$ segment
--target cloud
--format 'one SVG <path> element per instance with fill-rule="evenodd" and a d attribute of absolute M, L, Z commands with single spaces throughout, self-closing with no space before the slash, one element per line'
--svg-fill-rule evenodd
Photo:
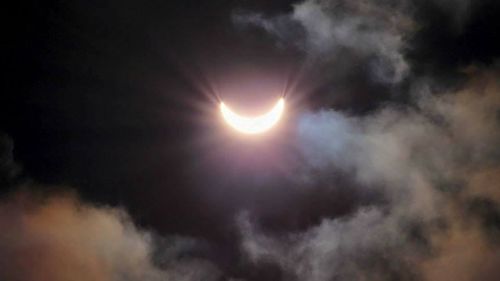
<path fill-rule="evenodd" d="M 469 18 L 471 12 L 475 6 L 473 1 L 467 0 L 436 0 L 432 2 L 434 3 L 445 13 L 450 14 L 451 23 L 454 27 L 456 31 L 460 31 Z"/>
<path fill-rule="evenodd" d="M 186 251 L 186 246 L 195 242 L 180 237 L 164 238 L 166 247 L 160 249 L 153 233 L 142 230 L 135 226 L 125 211 L 121 209 L 94 205 L 80 201 L 75 195 L 67 192 L 45 196 L 30 191 L 19 191 L 0 201 L 0 276 L 1 280 L 49 280 L 53 281 L 64 280 L 91 280 L 95 281 L 132 280 L 214 280 L 219 277 L 219 272 L 213 264 L 203 259 L 190 256 Z M 156 258 L 154 252 L 163 253 Z"/>
<path fill-rule="evenodd" d="M 320 223 L 305 230 L 282 235 L 260 229 L 258 220 L 251 220 L 247 215 L 238 218 L 243 239 L 242 248 L 250 263 L 266 262 L 276 264 L 294 280 L 461 280 L 498 280 L 500 272 L 496 266 L 500 260 L 500 246 L 498 238 L 500 231 L 500 190 L 496 181 L 499 177 L 500 110 L 500 83 L 497 71 L 473 73 L 473 78 L 462 89 L 447 93 L 436 93 L 431 84 L 423 81 L 414 90 L 414 101 L 409 105 L 388 105 L 376 112 L 363 116 L 352 116 L 331 110 L 306 113 L 299 118 L 297 133 L 304 161 L 303 178 L 314 182 L 317 174 L 342 173 L 353 176 L 362 187 L 378 190 L 387 199 L 382 203 L 358 207 L 355 211 L 341 217 L 325 218 Z"/>
<path fill-rule="evenodd" d="M 263 191 L 266 200 L 255 200 L 256 209 L 270 209 L 278 214 L 271 222 L 276 229 L 267 229 L 258 211 L 237 216 L 241 252 L 228 254 L 231 258 L 224 273 L 215 263 L 228 250 L 221 246 L 218 253 L 206 256 L 195 254 L 203 243 L 197 240 L 178 236 L 162 237 L 136 226 L 124 209 L 84 202 L 72 193 L 39 194 L 29 190 L 38 189 L 32 186 L 3 198 L 0 202 L 0 280 L 95 280 L 99 281 L 118 280 L 222 280 L 229 274 L 237 280 L 266 280 L 258 274 L 278 276 L 274 280 L 326 281 L 331 280 L 499 280 L 500 246 L 498 238 L 500 231 L 500 166 L 499 131 L 500 89 L 497 70 L 486 73 L 468 73 L 474 78 L 461 90 L 445 93 L 426 80 L 411 82 L 413 98 L 408 104 L 387 104 L 365 115 L 350 115 L 345 112 L 326 109 L 305 113 L 298 117 L 295 146 L 300 154 L 301 167 L 291 182 L 294 190 L 323 185 L 343 192 L 329 194 L 344 195 L 352 186 L 352 193 L 375 193 L 383 198 L 360 203 L 354 199 L 341 208 L 324 208 L 325 203 L 342 205 L 350 196 L 327 197 L 323 193 L 303 199 L 305 203 L 293 205 L 295 198 L 285 199 L 279 188 L 270 193 Z M 374 88 L 372 84 L 398 84 L 408 77 L 411 67 L 405 57 L 406 39 L 417 27 L 412 12 L 414 1 L 324 0 L 306 0 L 294 5 L 290 13 L 271 16 L 242 10 L 233 14 L 233 21 L 240 26 L 260 28 L 274 37 L 281 46 L 292 46 L 304 52 L 325 83 L 339 85 L 337 89 L 352 87 L 358 92 L 376 95 L 387 89 Z M 0 136 L 0 184 L 14 185 L 19 171 L 12 158 L 12 141 Z M 458 27 L 466 21 L 471 1 L 433 0 L 445 11 L 449 8 Z M 347 188 L 331 174 L 349 177 Z M 378 83 L 366 82 L 365 70 Z M 281 223 L 300 227 L 275 227 Z M 227 245 L 235 243 L 230 232 Z"/>
<path fill-rule="evenodd" d="M 367 63 L 374 77 L 380 81 L 392 83 L 401 81 L 408 73 L 409 67 L 402 53 L 406 45 L 402 37 L 414 28 L 411 18 L 406 14 L 407 6 L 405 1 L 400 4 L 396 4 L 389 1 L 367 1 L 363 0 L 347 1 L 338 0 L 330 1 L 307 0 L 293 6 L 293 11 L 289 14 L 267 17 L 259 13 L 238 12 L 233 15 L 233 21 L 240 25 L 251 25 L 259 27 L 276 37 L 281 44 L 294 45 L 303 50 L 312 58 L 320 58 L 322 64 L 331 64 L 338 65 L 346 55 L 350 57 L 351 64 Z"/>
<path fill-rule="evenodd" d="M 412 270 L 409 259 L 417 249 L 413 249 L 400 234 L 395 226 L 397 222 L 389 219 L 379 210 L 372 208 L 366 208 L 346 218 L 334 220 L 325 219 L 322 223 L 302 233 L 292 235 L 287 239 L 278 240 L 267 237 L 252 229 L 245 229 L 243 233 L 245 238 L 243 246 L 253 261 L 264 260 L 277 263 L 296 280 L 330 280 L 334 278 L 341 280 L 387 280 L 392 275 L 398 275 L 402 277 L 412 276 Z"/>
<path fill-rule="evenodd" d="M 13 151 L 14 147 L 12 139 L 7 135 L 0 132 L 0 186 L 6 187 L 13 185 L 19 179 L 19 175 L 21 171 L 21 169 L 18 164 L 14 160 Z"/>

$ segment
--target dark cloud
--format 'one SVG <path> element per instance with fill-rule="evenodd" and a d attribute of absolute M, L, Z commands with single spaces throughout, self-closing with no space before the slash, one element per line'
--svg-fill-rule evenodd
<path fill-rule="evenodd" d="M 220 274 L 216 267 L 209 261 L 189 255 L 190 249 L 199 242 L 180 237 L 163 238 L 164 242 L 160 244 L 151 232 L 137 228 L 123 209 L 92 205 L 81 201 L 73 194 L 67 192 L 44 196 L 35 192 L 26 191 L 14 193 L 0 202 L 0 227 L 2 231 L 0 235 L 0 280 L 33 280 L 103 280 L 216 280 Z M 153 254 L 161 251 L 160 255 Z M 163 245 L 159 250 L 158 245 Z"/>
<path fill-rule="evenodd" d="M 0 279 L 24 281 L 35 280 L 124 280 L 183 280 L 187 281 L 202 280 L 219 280 L 221 273 L 215 264 L 207 258 L 206 251 L 207 246 L 205 241 L 184 236 L 161 236 L 150 230 L 146 230 L 136 225 L 125 209 L 121 208 L 95 204 L 81 200 L 71 188 L 60 186 L 41 186 L 28 179 L 20 177 L 21 170 L 13 157 L 13 142 L 7 135 L 0 135 L 0 178 L 4 193 L 0 200 Z"/>
<path fill-rule="evenodd" d="M 0 186 L 8 187 L 14 185 L 19 177 L 21 169 L 14 159 L 14 149 L 13 140 L 8 136 L 0 132 Z"/>
<path fill-rule="evenodd" d="M 283 236 L 275 236 L 259 230 L 258 225 L 243 215 L 240 220 L 244 249 L 250 262 L 267 261 L 278 265 L 294 280 L 455 280 L 498 279 L 500 271 L 493 265 L 499 263 L 500 249 L 497 239 L 490 240 L 500 229 L 498 217 L 499 193 L 494 182 L 498 175 L 498 144 L 500 140 L 498 113 L 500 106 L 498 71 L 489 73 L 476 73 L 466 87 L 457 92 L 435 96 L 429 88 L 419 88 L 416 93 L 414 106 L 405 107 L 390 105 L 372 114 L 361 117 L 352 117 L 330 110 L 308 113 L 299 118 L 298 132 L 307 168 L 330 173 L 335 170 L 350 171 L 361 185 L 380 188 L 388 199 L 387 203 L 360 207 L 346 215 L 331 219 L 325 218 L 321 223 L 306 230 Z M 316 179 L 305 175 L 307 181 Z"/>
<path fill-rule="evenodd" d="M 241 1 L 124 1 L 36 4 L 12 14 L 15 18 L 32 17 L 18 28 L 7 65 L 16 76 L 9 81 L 2 97 L 2 127 L 13 137 L 0 136 L 0 280 L 230 280 L 235 281 L 296 280 L 300 281 L 345 280 L 499 280 L 500 255 L 500 148 L 500 86 L 498 66 L 498 1 L 439 0 L 371 1 L 365 0 Z M 235 99 L 255 100 L 257 105 L 270 88 L 282 90 L 282 83 L 287 90 L 287 113 L 281 127 L 261 138 L 248 139 L 230 134 L 218 126 L 216 91 L 232 93 Z M 23 174 L 15 160 L 20 159 L 26 168 Z M 84 200 L 70 192 L 75 188 Z M 56 185 L 65 182 L 72 188 Z"/>
<path fill-rule="evenodd" d="M 372 73 L 376 79 L 386 82 L 399 82 L 405 77 L 408 71 L 408 66 L 402 55 L 402 51 L 404 46 L 403 37 L 412 27 L 411 19 L 403 14 L 404 5 L 390 4 L 388 0 L 375 3 L 368 1 L 305 1 L 294 5 L 293 13 L 272 18 L 267 18 L 260 14 L 239 12 L 232 17 L 237 24 L 251 24 L 262 28 L 287 44 L 294 44 L 322 63 L 338 64 L 337 58 L 340 54 L 351 53 L 351 64 L 357 60 L 369 60 Z"/>
<path fill-rule="evenodd" d="M 301 92 L 309 92 L 309 100 L 312 100 L 314 105 L 335 107 L 363 113 L 377 107 L 381 103 L 398 94 L 401 83 L 405 81 L 411 72 L 410 66 L 405 57 L 405 51 L 408 47 L 406 38 L 412 34 L 417 27 L 412 18 L 411 7 L 408 1 L 399 2 L 389 1 L 311 1 L 296 2 L 291 12 L 274 15 L 268 15 L 251 11 L 240 10 L 233 13 L 232 19 L 236 26 L 247 27 L 246 30 L 261 29 L 270 35 L 282 49 L 296 49 L 305 57 L 303 68 L 299 76 L 306 90 L 300 88 Z"/>

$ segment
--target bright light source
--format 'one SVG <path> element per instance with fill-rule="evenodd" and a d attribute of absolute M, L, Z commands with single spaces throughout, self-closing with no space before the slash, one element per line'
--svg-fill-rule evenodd
<path fill-rule="evenodd" d="M 241 116 L 235 113 L 221 101 L 220 108 L 221 112 L 224 119 L 229 125 L 238 131 L 242 133 L 249 134 L 257 134 L 262 133 L 268 130 L 274 126 L 280 119 L 283 113 L 284 109 L 284 100 L 285 99 L 281 98 L 272 109 L 268 112 L 262 115 L 254 117 L 247 117 Z"/>

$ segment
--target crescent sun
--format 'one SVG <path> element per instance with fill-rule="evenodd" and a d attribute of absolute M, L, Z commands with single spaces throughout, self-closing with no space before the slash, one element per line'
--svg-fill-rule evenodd
<path fill-rule="evenodd" d="M 268 130 L 274 126 L 280 119 L 283 113 L 284 109 L 284 99 L 281 97 L 271 110 L 266 113 L 258 116 L 252 117 L 241 116 L 234 112 L 227 106 L 222 102 L 220 104 L 220 110 L 225 121 L 232 127 L 236 130 L 242 133 L 249 134 L 257 134 L 262 133 Z"/>

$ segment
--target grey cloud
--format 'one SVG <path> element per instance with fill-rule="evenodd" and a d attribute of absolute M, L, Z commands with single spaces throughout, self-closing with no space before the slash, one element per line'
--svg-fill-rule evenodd
<path fill-rule="evenodd" d="M 327 1 L 308 0 L 295 5 L 292 13 L 269 18 L 257 13 L 237 13 L 232 17 L 237 24 L 252 25 L 260 27 L 276 37 L 279 41 L 297 46 L 305 51 L 313 58 L 321 58 L 322 63 L 331 63 L 346 51 L 352 53 L 353 57 L 369 61 L 375 78 L 385 82 L 399 82 L 408 74 L 409 67 L 403 56 L 402 51 L 405 46 L 403 35 L 409 32 L 413 27 L 411 19 L 406 13 L 406 4 L 395 4 L 388 1 L 366 1 L 362 0 L 350 1 L 335 0 Z"/>
<path fill-rule="evenodd" d="M 422 87 L 415 87 L 415 102 L 410 106 L 390 105 L 368 116 L 356 117 L 330 110 L 308 113 L 299 118 L 298 136 L 305 163 L 302 177 L 314 182 L 314 174 L 341 171 L 353 174 L 362 187 L 376 188 L 386 196 L 388 203 L 361 207 L 354 212 L 343 217 L 325 219 L 318 225 L 301 232 L 285 235 L 271 234 L 260 230 L 257 222 L 253 222 L 244 216 L 239 218 L 243 241 L 242 246 L 250 262 L 268 261 L 276 264 L 297 280 L 494 280 L 500 276 L 500 272 L 496 266 L 500 260 L 500 248 L 496 237 L 500 230 L 500 191 L 498 187 L 499 167 L 500 121 L 497 116 L 500 111 L 500 83 L 496 70 L 489 73 L 477 73 L 463 89 L 452 93 L 435 93 L 431 84 L 423 83 Z"/>
<path fill-rule="evenodd" d="M 403 276 L 412 276 L 412 271 L 405 259 L 405 254 L 412 253 L 410 247 L 405 243 L 404 238 L 398 231 L 396 225 L 397 221 L 392 221 L 378 209 L 372 208 L 364 208 L 347 218 L 334 220 L 326 219 L 319 225 L 301 233 L 293 234 L 285 239 L 275 239 L 266 236 L 256 230 L 243 218 L 240 222 L 247 227 L 242 227 L 244 239 L 243 248 L 248 254 L 253 262 L 263 260 L 279 264 L 285 271 L 290 273 L 291 280 L 309 280 L 313 281 L 328 280 L 387 280 L 390 275 L 399 274 Z"/>
<path fill-rule="evenodd" d="M 470 14 L 473 10 L 474 6 L 474 2 L 470 0 L 433 0 L 444 12 L 451 14 L 451 23 L 458 33 L 462 28 L 469 18 Z"/>

